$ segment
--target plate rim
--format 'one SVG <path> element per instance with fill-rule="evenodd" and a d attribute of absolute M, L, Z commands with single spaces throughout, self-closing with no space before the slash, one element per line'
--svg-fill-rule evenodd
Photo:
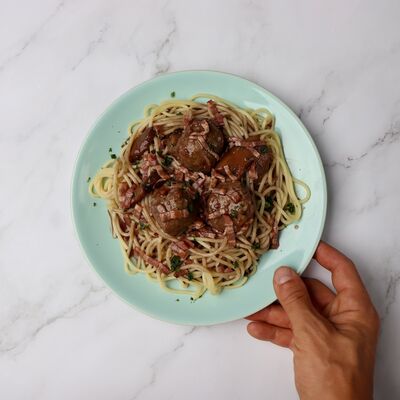
<path fill-rule="evenodd" d="M 291 115 L 302 128 L 315 153 L 322 177 L 322 186 L 321 190 L 323 199 L 322 216 L 316 237 L 317 238 L 310 253 L 302 267 L 296 268 L 296 272 L 301 276 L 311 261 L 321 239 L 325 227 L 327 212 L 328 196 L 326 175 L 321 156 L 315 143 L 310 133 L 302 121 L 292 109 L 277 96 L 257 83 L 236 74 L 216 70 L 206 69 L 188 69 L 162 73 L 145 80 L 123 92 L 118 96 L 101 112 L 90 126 L 83 138 L 73 164 L 70 182 L 70 215 L 74 231 L 74 235 L 87 262 L 98 277 L 110 291 L 130 307 L 148 316 L 161 321 L 177 325 L 188 326 L 210 326 L 239 320 L 245 317 L 230 317 L 222 319 L 199 322 L 193 320 L 185 322 L 177 321 L 172 318 L 164 317 L 144 309 L 139 305 L 132 303 L 111 287 L 92 263 L 84 247 L 77 227 L 76 212 L 74 204 L 75 186 L 75 182 L 78 164 L 85 146 L 94 129 L 110 108 L 126 97 L 132 92 L 152 81 L 165 77 L 182 75 L 188 73 L 209 73 L 237 79 L 242 81 L 262 91 L 284 108 L 287 113 Z M 274 300 L 262 307 L 267 306 L 278 298 L 274 295 Z"/>

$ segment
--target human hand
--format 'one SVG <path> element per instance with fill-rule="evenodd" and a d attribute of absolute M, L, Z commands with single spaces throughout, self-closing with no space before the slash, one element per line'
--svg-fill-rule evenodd
<path fill-rule="evenodd" d="M 295 384 L 301 400 L 329 400 L 367 400 L 373 398 L 373 374 L 377 341 L 379 329 L 379 317 L 352 261 L 333 247 L 321 241 L 313 258 L 332 273 L 332 281 L 337 293 L 333 292 L 317 279 L 302 279 L 289 267 L 281 267 L 275 272 L 274 286 L 280 305 L 273 304 L 247 318 L 253 321 L 248 324 L 248 333 L 258 339 L 265 340 L 292 350 L 294 357 Z"/>

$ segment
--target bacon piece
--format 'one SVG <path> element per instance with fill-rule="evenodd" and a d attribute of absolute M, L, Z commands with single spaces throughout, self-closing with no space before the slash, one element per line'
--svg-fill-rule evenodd
<path fill-rule="evenodd" d="M 185 129 L 190 123 L 193 117 L 192 116 L 192 112 L 193 111 L 189 110 L 187 111 L 186 111 L 183 117 L 183 123 Z"/>
<path fill-rule="evenodd" d="M 189 249 L 194 247 L 194 244 L 189 240 L 185 238 L 181 240 L 174 242 L 170 245 L 171 250 L 182 259 L 186 259 L 188 257 L 189 253 Z"/>
<path fill-rule="evenodd" d="M 279 246 L 279 235 L 278 226 L 277 222 L 275 222 L 272 227 L 272 230 L 270 234 L 271 242 L 271 248 L 273 249 L 277 249 Z"/>
<path fill-rule="evenodd" d="M 174 273 L 174 277 L 178 278 L 179 277 L 183 276 L 187 274 L 187 270 L 185 269 L 181 269 L 175 272 Z"/>
<path fill-rule="evenodd" d="M 156 259 L 152 257 L 147 255 L 143 250 L 138 247 L 134 246 L 133 249 L 134 255 L 141 258 L 147 263 L 155 267 L 161 271 L 163 273 L 167 275 L 171 272 L 169 268 L 164 264 Z"/>
<path fill-rule="evenodd" d="M 217 105 L 214 100 L 210 100 L 207 102 L 207 106 L 209 111 L 213 117 L 214 121 L 214 122 L 216 125 L 223 126 L 224 124 L 224 117 L 219 111 L 217 107 Z"/>
<path fill-rule="evenodd" d="M 174 210 L 161 213 L 160 214 L 160 220 L 164 222 L 177 219 L 186 218 L 189 216 L 189 211 L 186 209 L 182 209 L 180 210 Z"/>
<path fill-rule="evenodd" d="M 193 236 L 208 238 L 214 239 L 215 237 L 216 239 L 216 235 L 210 228 L 204 227 L 203 227 L 194 232 L 193 231 Z"/>
<path fill-rule="evenodd" d="M 233 222 L 230 216 L 226 215 L 223 215 L 223 220 L 225 227 L 224 233 L 223 235 L 227 237 L 228 241 L 227 244 L 233 248 L 236 244 L 236 240 Z"/>
<path fill-rule="evenodd" d="M 225 272 L 224 271 L 224 266 L 220 265 L 217 265 L 216 268 L 216 272 L 221 273 Z"/>
<path fill-rule="evenodd" d="M 233 181 L 237 180 L 237 177 L 233 174 L 232 173 L 230 169 L 229 165 L 224 165 L 224 170 L 230 180 L 231 179 Z"/>
<path fill-rule="evenodd" d="M 136 204 L 133 211 L 133 215 L 138 219 L 140 219 L 142 215 L 143 207 L 138 204 Z"/>
<path fill-rule="evenodd" d="M 128 209 L 140 201 L 145 197 L 145 193 L 141 185 L 132 185 L 130 188 L 127 182 L 123 182 L 119 185 L 118 192 L 119 198 L 118 198 L 121 208 L 125 210 Z"/>
<path fill-rule="evenodd" d="M 248 172 L 249 172 L 248 176 L 251 181 L 254 181 L 258 179 L 258 175 L 257 173 L 256 166 L 255 162 L 253 162 Z"/>

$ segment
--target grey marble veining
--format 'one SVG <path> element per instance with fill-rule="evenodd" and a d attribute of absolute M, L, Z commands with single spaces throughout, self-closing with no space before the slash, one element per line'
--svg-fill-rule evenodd
<path fill-rule="evenodd" d="M 0 107 L 1 113 L 0 166 L 0 399 L 146 399 L 165 398 L 296 399 L 290 352 L 247 337 L 244 321 L 204 328 L 181 327 L 155 321 L 129 308 L 112 294 L 87 265 L 74 236 L 69 209 L 69 187 L 75 156 L 91 124 L 112 100 L 131 87 L 158 74 L 185 69 L 212 69 L 234 73 L 255 81 L 282 98 L 296 112 L 309 129 L 321 153 L 328 179 L 329 201 L 325 238 L 353 257 L 381 315 L 382 327 L 376 370 L 376 399 L 399 399 L 400 262 L 399 172 L 400 168 L 400 4 L 396 0 L 319 2 L 222 0 L 197 2 L 172 0 L 108 1 L 47 0 L 34 2 L 3 2 L 0 15 Z M 306 273 L 329 281 L 329 276 L 314 263 Z"/>

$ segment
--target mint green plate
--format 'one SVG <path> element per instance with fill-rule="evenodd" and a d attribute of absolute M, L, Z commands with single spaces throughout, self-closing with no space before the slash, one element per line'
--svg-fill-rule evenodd
<path fill-rule="evenodd" d="M 209 71 L 184 71 L 160 76 L 141 84 L 122 95 L 102 114 L 91 130 L 79 153 L 72 182 L 72 211 L 78 238 L 91 265 L 108 286 L 120 297 L 135 308 L 155 318 L 179 324 L 206 325 L 221 323 L 242 318 L 265 307 L 276 299 L 272 283 L 274 271 L 281 265 L 293 266 L 300 273 L 306 268 L 321 237 L 325 219 L 327 198 L 324 170 L 316 147 L 308 132 L 296 115 L 276 97 L 258 85 L 233 75 Z M 121 144 L 127 136 L 127 129 L 131 122 L 142 117 L 144 107 L 151 103 L 157 103 L 170 98 L 172 91 L 176 92 L 176 99 L 187 98 L 199 92 L 208 93 L 223 97 L 240 106 L 251 108 L 266 107 L 276 115 L 276 129 L 281 135 L 287 160 L 294 176 L 306 182 L 312 191 L 311 199 L 305 206 L 304 214 L 296 230 L 295 225 L 288 226 L 280 235 L 280 248 L 269 252 L 260 259 L 258 270 L 242 288 L 227 290 L 216 296 L 207 293 L 199 300 L 192 302 L 189 296 L 179 296 L 168 293 L 142 275 L 129 276 L 124 271 L 118 240 L 112 239 L 105 203 L 101 200 L 95 200 L 88 195 L 87 179 L 94 176 L 96 172 L 109 157 L 109 147 L 119 154 Z M 98 206 L 93 206 L 94 200 Z"/>

